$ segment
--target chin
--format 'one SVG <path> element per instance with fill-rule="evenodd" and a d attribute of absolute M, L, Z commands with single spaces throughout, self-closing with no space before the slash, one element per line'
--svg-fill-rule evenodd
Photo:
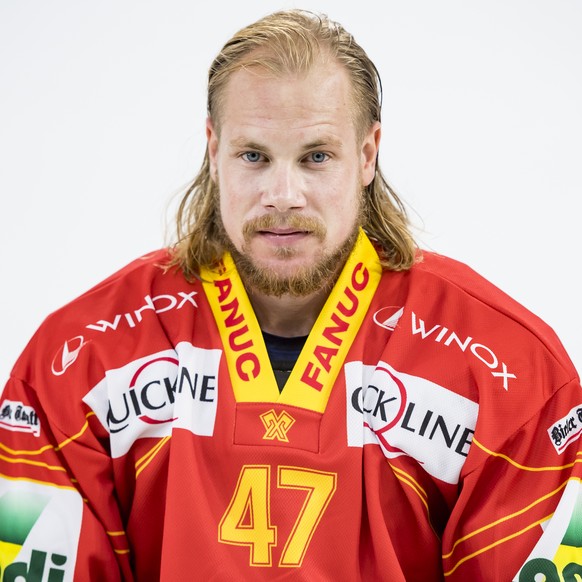
<path fill-rule="evenodd" d="M 264 259 L 252 259 L 258 269 L 262 269 L 270 271 L 274 276 L 289 277 L 295 276 L 300 272 L 308 272 L 319 264 L 317 258 L 312 258 L 292 256 L 286 257 L 279 257 Z"/>

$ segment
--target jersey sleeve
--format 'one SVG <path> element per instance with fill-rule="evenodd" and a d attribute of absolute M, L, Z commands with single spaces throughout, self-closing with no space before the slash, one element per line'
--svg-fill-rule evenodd
<path fill-rule="evenodd" d="M 458 500 L 450 518 L 443 540 L 443 562 L 445 579 L 453 581 L 468 580 L 511 580 L 520 582 L 576 580 L 582 573 L 582 445 L 582 390 L 578 379 L 574 379 L 554 392 L 525 423 L 500 445 L 491 446 L 486 436 L 512 420 L 501 415 L 483 420 L 488 426 L 478 427 L 474 438 L 467 471 L 462 481 Z"/>
<path fill-rule="evenodd" d="M 44 390 L 44 399 L 25 381 L 11 377 L 0 397 L 0 570 L 4 579 L 51 580 L 132 580 L 127 543 L 112 487 L 110 456 L 92 431 L 98 426 L 94 415 L 79 408 L 70 395 Z M 67 430 L 58 425 L 53 418 L 68 419 Z M 61 410 L 58 416 L 53 413 L 55 409 Z"/>

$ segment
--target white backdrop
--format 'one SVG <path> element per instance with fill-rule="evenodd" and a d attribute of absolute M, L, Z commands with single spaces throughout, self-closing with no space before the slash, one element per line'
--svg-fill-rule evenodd
<path fill-rule="evenodd" d="M 579 222 L 582 194 L 582 1 L 576 0 L 417 0 L 276 2 L 263 0 L 196 2 L 192 0 L 2 0 L 0 7 L 0 384 L 25 344 L 45 316 L 137 256 L 162 245 L 175 201 L 174 193 L 197 171 L 204 149 L 205 77 L 211 59 L 235 30 L 278 8 L 301 7 L 325 12 L 348 28 L 377 64 L 385 87 L 381 164 L 390 181 L 409 204 L 423 246 L 465 261 L 555 327 L 578 369 L 582 370 L 580 234 Z"/>

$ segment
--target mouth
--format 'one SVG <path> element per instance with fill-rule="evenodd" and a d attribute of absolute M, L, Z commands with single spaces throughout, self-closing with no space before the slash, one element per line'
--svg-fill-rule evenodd
<path fill-rule="evenodd" d="M 256 236 L 273 246 L 288 246 L 296 244 L 307 238 L 312 233 L 307 230 L 299 230 L 295 228 L 282 228 L 276 228 L 260 229 L 256 231 Z"/>
<path fill-rule="evenodd" d="M 314 237 L 322 241 L 324 240 L 326 231 L 325 226 L 322 221 L 314 217 L 302 216 L 294 214 L 286 215 L 265 215 L 251 220 L 243 225 L 243 236 L 248 244 L 253 238 L 264 241 L 275 246 L 294 245 Z"/>
<path fill-rule="evenodd" d="M 257 231 L 258 234 L 263 235 L 279 237 L 285 237 L 301 235 L 307 235 L 311 233 L 307 230 L 301 230 L 294 228 L 270 228 L 268 229 L 262 229 Z"/>

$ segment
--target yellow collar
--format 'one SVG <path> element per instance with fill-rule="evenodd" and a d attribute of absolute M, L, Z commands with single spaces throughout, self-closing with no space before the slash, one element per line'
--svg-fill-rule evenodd
<path fill-rule="evenodd" d="M 244 287 L 230 254 L 226 253 L 218 268 L 211 270 L 204 267 L 201 271 L 203 287 L 221 335 L 236 402 L 270 402 L 291 405 L 319 412 L 324 411 L 334 383 L 363 320 L 381 277 L 382 270 L 376 251 L 364 232 L 360 230 L 356 243 L 339 277 L 313 327 L 283 390 L 279 392 L 259 325 Z"/>

